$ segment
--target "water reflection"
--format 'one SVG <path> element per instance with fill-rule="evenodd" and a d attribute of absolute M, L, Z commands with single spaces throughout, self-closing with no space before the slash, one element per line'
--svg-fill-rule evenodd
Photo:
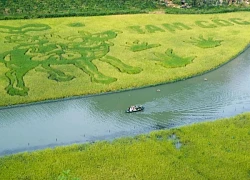
<path fill-rule="evenodd" d="M 73 143 L 79 143 L 98 140 L 108 139 L 148 132 L 155 129 L 169 128 L 203 121 L 212 120 L 219 118 L 232 116 L 250 110 L 250 48 L 237 58 L 224 66 L 210 73 L 190 79 L 176 83 L 111 94 L 89 97 L 26 106 L 0 110 L 0 155 L 22 151 Z M 142 104 L 146 107 L 144 112 L 133 113 L 129 114 L 124 112 L 130 104 Z"/>

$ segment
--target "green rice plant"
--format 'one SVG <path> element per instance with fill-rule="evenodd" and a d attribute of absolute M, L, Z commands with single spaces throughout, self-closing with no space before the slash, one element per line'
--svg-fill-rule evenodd
<path fill-rule="evenodd" d="M 104 141 L 100 141 L 92 143 L 73 145 L 17 154 L 6 156 L 0 158 L 0 177 L 3 179 L 71 179 L 145 179 L 210 179 L 249 179 L 250 161 L 249 148 L 250 138 L 250 114 L 246 113 L 234 117 L 208 122 L 199 123 L 187 126 L 166 130 L 154 131 L 148 134 L 144 134 L 133 137 L 127 137 L 114 140 L 110 142 Z M 176 146 L 177 142 L 181 143 L 181 146 Z"/>
<path fill-rule="evenodd" d="M 126 44 L 129 49 L 134 52 L 146 50 L 152 48 L 154 48 L 160 46 L 160 44 L 150 44 L 147 42 L 141 42 L 138 40 L 133 41 L 132 43 L 128 43 L 128 41 Z"/>
<path fill-rule="evenodd" d="M 69 24 L 68 25 L 68 26 L 73 27 L 82 27 L 86 25 L 82 23 L 71 23 Z"/>
<path fill-rule="evenodd" d="M 173 53 L 173 49 L 167 49 L 164 54 L 160 53 L 154 53 L 156 57 L 157 56 L 159 59 L 157 60 L 161 62 L 157 63 L 158 64 L 159 64 L 167 68 L 172 68 L 181 67 L 185 66 L 190 63 L 194 60 L 195 56 L 189 57 L 181 57 Z"/>
<path fill-rule="evenodd" d="M 30 32 L 44 30 L 43 25 L 36 24 L 34 25 L 29 25 L 16 28 L 5 26 L 0 27 L 2 32 L 6 32 L 15 35 L 5 37 L 7 43 L 20 43 L 20 45 L 14 47 L 13 51 L 7 51 L 1 57 L 8 62 L 4 64 L 11 70 L 5 74 L 9 80 L 9 84 L 6 88 L 8 94 L 24 96 L 28 95 L 28 88 L 25 86 L 23 78 L 27 73 L 41 64 L 42 69 L 49 74 L 48 78 L 59 82 L 72 80 L 75 76 L 66 75 L 60 70 L 52 68 L 51 65 L 73 64 L 74 65 L 90 75 L 92 81 L 107 84 L 108 84 L 117 80 L 111 77 L 107 77 L 99 72 L 95 65 L 91 61 L 95 59 L 102 58 L 102 61 L 107 62 L 117 68 L 122 72 L 131 73 L 135 74 L 140 72 L 141 68 L 134 68 L 121 62 L 119 59 L 109 56 L 104 57 L 109 51 L 110 44 L 106 43 L 107 40 L 116 37 L 116 33 L 112 31 L 108 31 L 92 35 L 86 32 L 81 36 L 70 36 L 66 39 L 72 42 L 67 45 L 58 43 L 59 44 L 52 43 L 44 36 L 31 36 L 25 33 Z M 45 24 L 44 27 L 48 27 Z"/>
<path fill-rule="evenodd" d="M 0 94 L 1 98 L 0 106 L 2 106 L 75 96 L 101 93 L 154 85 L 186 79 L 212 70 L 219 67 L 234 58 L 248 46 L 250 34 L 249 30 L 250 20 L 249 11 L 240 13 L 195 15 L 180 15 L 152 14 L 86 17 L 61 18 L 1 21 L 0 32 Z"/>
<path fill-rule="evenodd" d="M 209 37 L 206 39 L 201 35 L 197 38 L 190 37 L 191 41 L 186 41 L 191 43 L 192 43 L 192 44 L 201 48 L 213 48 L 221 45 L 222 40 L 214 40 L 214 38 L 213 37 Z"/>
<path fill-rule="evenodd" d="M 79 178 L 75 178 L 74 176 L 74 178 L 70 178 L 70 174 L 69 176 L 70 170 L 66 170 L 67 171 L 63 171 L 61 174 L 61 175 L 58 176 L 57 180 L 81 180 Z"/>
<path fill-rule="evenodd" d="M 137 67 L 133 67 L 126 64 L 122 63 L 122 61 L 114 57 L 108 56 L 107 56 L 102 59 L 100 59 L 100 60 L 108 63 L 117 68 L 120 72 L 124 72 L 130 74 L 137 74 L 141 72 L 142 70 L 141 68 Z"/>

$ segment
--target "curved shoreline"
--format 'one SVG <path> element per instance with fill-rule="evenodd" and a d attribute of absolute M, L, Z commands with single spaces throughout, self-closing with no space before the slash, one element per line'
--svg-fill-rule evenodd
<path fill-rule="evenodd" d="M 250 42 L 244 49 L 227 61 L 216 67 L 214 67 L 214 68 L 192 76 L 181 79 L 177 79 L 172 81 L 164 82 L 161 83 L 144 86 L 132 88 L 123 89 L 114 91 L 100 93 L 98 94 L 79 95 L 74 96 L 64 97 L 52 99 L 47 99 L 39 101 L 33 101 L 26 103 L 14 104 L 12 105 L 0 106 L 0 111 L 4 109 L 8 109 L 17 107 L 30 106 L 39 104 L 43 104 L 53 102 L 65 101 L 68 100 L 81 98 L 85 98 L 97 96 L 105 95 L 109 94 L 122 92 L 136 90 L 152 87 L 158 86 L 161 85 L 174 83 L 179 81 L 183 81 L 191 78 L 200 76 L 213 71 L 225 65 L 233 60 L 250 48 Z"/>
<path fill-rule="evenodd" d="M 180 178 L 180 172 L 184 173 L 192 179 L 199 179 L 203 173 L 210 179 L 228 179 L 233 178 L 248 179 L 250 173 L 248 173 L 250 165 L 245 163 L 249 158 L 248 145 L 249 137 L 250 116 L 249 112 L 230 118 L 224 118 L 214 122 L 201 123 L 189 126 L 173 129 L 155 131 L 148 134 L 143 134 L 133 137 L 121 138 L 113 142 L 103 141 L 95 143 L 82 144 L 78 145 L 76 144 L 68 146 L 22 153 L 0 157 L 2 171 L 0 171 L 0 175 L 6 179 L 12 178 L 28 177 L 36 179 L 48 179 L 59 175 L 62 170 L 72 170 L 73 176 L 91 179 L 98 179 L 101 175 L 107 179 L 111 177 L 115 179 L 123 177 L 126 179 L 136 173 L 138 179 L 152 179 L 152 173 L 157 172 L 157 176 L 161 179 L 170 179 L 165 176 Z M 238 172 L 232 176 L 231 172 Z M 245 136 L 239 136 L 239 134 L 245 134 Z M 179 168 L 176 170 L 176 163 Z M 87 165 L 89 168 L 82 168 Z M 235 166 L 236 162 L 240 166 Z M 145 168 L 149 168 L 146 173 Z M 209 170 L 206 169 L 209 164 Z M 233 158 L 233 161 L 229 160 Z"/>

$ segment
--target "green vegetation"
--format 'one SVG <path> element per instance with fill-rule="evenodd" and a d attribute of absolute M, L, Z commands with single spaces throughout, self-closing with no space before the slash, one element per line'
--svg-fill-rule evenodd
<path fill-rule="evenodd" d="M 219 179 L 223 180 L 234 179 L 246 180 L 250 178 L 250 145 L 250 114 L 246 113 L 233 118 L 196 124 L 174 129 L 157 131 L 131 138 L 128 137 L 115 140 L 111 142 L 102 141 L 90 144 L 74 145 L 24 153 L 2 157 L 0 159 L 0 177 L 3 179 L 28 179 L 32 180 L 49 179 L 55 179 L 59 177 L 66 176 L 72 178 L 76 177 L 80 179 L 148 179 Z"/>
<path fill-rule="evenodd" d="M 73 177 L 70 175 L 70 170 L 66 170 L 68 171 L 64 171 L 58 176 L 57 180 L 81 180 L 79 178 Z"/>
<path fill-rule="evenodd" d="M 10 19 L 22 19 L 41 18 L 62 17 L 85 16 L 95 16 L 106 15 L 123 14 L 127 14 L 150 13 L 156 11 L 164 11 L 171 14 L 203 14 L 222 13 L 240 11 L 250 11 L 249 5 L 248 5 L 245 0 L 241 1 L 230 0 L 226 1 L 208 0 L 207 1 L 201 0 L 185 0 L 185 5 L 181 6 L 182 2 L 181 0 L 177 0 L 169 1 L 165 2 L 164 0 L 107 0 L 103 1 L 91 0 L 77 0 L 73 1 L 69 0 L 40 0 L 36 1 L 32 0 L 0 0 L 0 18 L 5 20 Z"/>
<path fill-rule="evenodd" d="M 0 32 L 0 83 L 0 106 L 24 103 L 82 95 L 96 94 L 164 83 L 172 82 L 185 79 L 217 68 L 236 56 L 248 46 L 250 34 L 249 28 L 250 24 L 250 16 L 249 12 L 206 15 L 175 15 L 157 14 L 125 15 L 90 17 L 57 18 L 49 19 L 15 20 L 9 20 L 1 21 Z"/>
<path fill-rule="evenodd" d="M 193 37 L 189 38 L 192 40 L 190 41 L 186 41 L 191 43 L 192 43 L 192 44 L 201 48 L 213 48 L 221 45 L 222 40 L 215 40 L 211 37 L 208 37 L 208 39 L 206 39 L 201 35 L 200 34 L 199 38 L 191 38 Z"/>
<path fill-rule="evenodd" d="M 217 5 L 213 4 L 208 6 L 204 5 L 199 7 L 195 6 L 192 2 L 188 1 L 186 2 L 190 5 L 192 5 L 192 8 L 178 8 L 166 7 L 164 12 L 167 14 L 209 14 L 224 13 L 237 12 L 250 11 L 250 7 L 247 5 L 226 5 L 220 6 L 222 5 Z M 181 2 L 175 2 L 179 4 Z M 215 0 L 214 2 L 216 2 Z"/>
<path fill-rule="evenodd" d="M 8 94 L 13 96 L 16 95 L 24 96 L 28 95 L 29 88 L 26 87 L 23 78 L 29 71 L 40 65 L 43 69 L 38 71 L 46 72 L 49 74 L 48 79 L 54 80 L 58 82 L 69 81 L 75 77 L 67 74 L 57 69 L 50 67 L 53 65 L 71 64 L 81 69 L 91 77 L 92 82 L 107 84 L 114 82 L 116 79 L 111 77 L 107 77 L 99 72 L 95 65 L 94 65 L 91 60 L 103 58 L 99 60 L 106 62 L 123 72 L 133 74 L 139 73 L 142 69 L 138 68 L 132 67 L 123 63 L 118 59 L 111 56 L 105 56 L 109 51 L 109 45 L 107 41 L 116 37 L 116 32 L 112 31 L 108 31 L 100 33 L 92 34 L 84 32 L 80 33 L 76 36 L 69 36 L 65 39 L 70 40 L 64 44 L 51 42 L 48 36 L 44 35 L 33 36 L 26 34 L 29 32 L 46 30 L 49 26 L 42 24 L 30 24 L 17 28 L 6 26 L 0 26 L 3 32 L 6 32 L 13 35 L 5 36 L 5 43 L 18 43 L 19 45 L 13 48 L 13 51 L 7 51 L 2 54 L 3 60 L 6 60 L 5 66 L 11 70 L 5 74 L 9 81 L 9 85 L 5 88 Z M 80 26 L 72 26 L 76 28 Z M 74 23 L 77 25 L 81 23 Z M 50 37 L 53 37 L 52 33 Z M 58 35 L 57 38 L 61 38 Z"/>
<path fill-rule="evenodd" d="M 156 11 L 164 11 L 169 14 L 204 14 L 223 13 L 241 11 L 250 11 L 249 5 L 244 1 L 237 1 L 233 0 L 218 2 L 220 1 L 210 0 L 206 1 L 202 0 L 185 0 L 186 5 L 181 8 L 181 0 L 175 0 L 171 1 L 173 5 L 169 1 L 164 3 L 164 0 L 104 0 L 106 1 L 87 0 L 83 1 L 79 0 L 72 1 L 68 0 L 45 0 L 41 1 L 27 0 L 0 0 L 0 19 L 22 19 L 41 18 L 62 17 L 85 16 L 97 16 L 104 15 L 125 14 L 129 14 L 148 13 Z"/>
<path fill-rule="evenodd" d="M 181 67 L 185 66 L 190 63 L 194 60 L 195 56 L 189 57 L 181 57 L 173 53 L 173 49 L 168 49 L 164 54 L 160 53 L 155 53 L 155 54 L 159 59 L 157 60 L 161 62 L 156 64 L 159 64 L 167 68 L 172 68 Z"/>
<path fill-rule="evenodd" d="M 73 0 L 75 1 L 67 0 L 45 0 L 39 1 L 41 0 L 36 1 L 32 0 L 0 0 L 0 19 L 7 19 L 38 18 L 53 17 L 86 16 L 91 16 L 113 14 L 125 14 L 144 13 L 150 10 L 157 9 L 160 5 L 158 4 L 158 0 L 107 0 L 103 1 L 89 0 Z"/>
<path fill-rule="evenodd" d="M 99 17 L 71 18 L 11 21 L 7 19 L 21 19 L 74 16 L 94 16 L 98 15 L 146 13 L 161 8 L 168 14 L 208 14 L 250 10 L 248 6 L 217 6 L 217 1 L 207 1 L 193 0 L 185 1 L 194 8 L 163 8 L 159 0 L 110 0 L 102 1 L 88 0 L 84 1 L 54 0 L 33 1 L 23 0 L 0 0 L 0 19 L 5 20 L 0 23 L 0 88 L 1 106 L 79 95 L 95 94 L 105 92 L 177 81 L 185 79 L 212 70 L 227 62 L 241 52 L 249 43 L 249 37 L 250 16 L 249 12 L 207 15 L 202 16 L 188 15 L 132 15 Z M 60 147 L 29 153 L 27 152 L 0 158 L 0 179 L 61 179 L 167 179 L 250 179 L 250 158 L 249 154 L 250 132 L 250 114 L 243 114 L 230 119 L 155 132 L 130 138 L 124 138 L 108 142 L 104 141 L 91 144 L 74 145 L 66 147 Z M 178 0 L 173 3 L 181 4 Z"/>
<path fill-rule="evenodd" d="M 150 44 L 146 42 L 141 42 L 138 40 L 133 41 L 135 42 L 130 43 L 128 42 L 126 43 L 128 48 L 132 51 L 134 52 L 139 51 L 141 51 L 156 47 L 160 46 L 160 44 Z"/>

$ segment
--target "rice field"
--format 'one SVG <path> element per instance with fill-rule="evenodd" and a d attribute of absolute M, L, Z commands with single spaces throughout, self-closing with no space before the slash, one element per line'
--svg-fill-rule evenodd
<path fill-rule="evenodd" d="M 83 95 L 97 94 L 172 82 L 185 79 L 214 69 L 227 62 L 244 50 L 249 43 L 249 35 L 250 19 L 249 12 L 202 15 L 178 15 L 156 14 L 122 15 L 91 17 L 79 17 L 44 19 L 20 20 L 9 20 L 1 21 L 0 30 L 0 79 L 0 106 L 6 106 L 16 104 L 25 103 Z"/>
<path fill-rule="evenodd" d="M 130 137 L 118 139 L 111 142 L 103 141 L 85 144 L 60 147 L 32 152 L 20 153 L 15 155 L 5 156 L 0 158 L 0 175 L 1 179 L 11 179 L 15 180 L 26 179 L 32 180 L 49 179 L 114 179 L 122 179 L 126 180 L 131 179 L 192 179 L 196 180 L 205 179 L 219 179 L 223 180 L 236 179 L 246 180 L 250 178 L 250 145 L 250 114 L 246 113 L 230 118 L 223 119 L 212 122 L 208 122 L 172 129 L 156 131 L 134 137 Z"/>

